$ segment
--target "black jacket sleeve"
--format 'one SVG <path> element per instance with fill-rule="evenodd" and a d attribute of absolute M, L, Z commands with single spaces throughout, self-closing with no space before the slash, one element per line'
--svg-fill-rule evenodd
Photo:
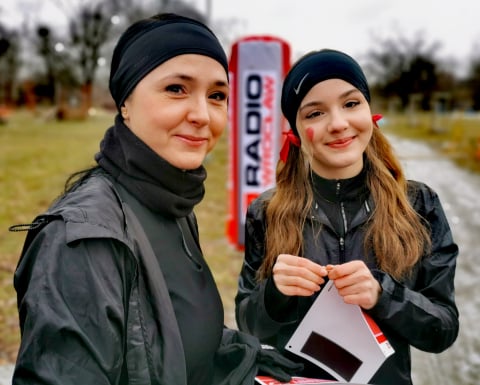
<path fill-rule="evenodd" d="M 82 383 L 87 384 L 118 384 L 122 375 L 128 297 L 130 281 L 135 269 L 133 259 L 128 256 L 128 249 L 116 241 L 104 238 L 88 239 L 67 243 L 65 223 L 61 220 L 55 220 L 46 226 L 33 240 L 20 261 L 15 274 L 15 285 L 18 295 L 18 305 L 22 338 L 12 382 L 14 385 L 29 384 L 65 385 Z"/>
<path fill-rule="evenodd" d="M 451 346 L 457 337 L 459 329 L 459 315 L 455 302 L 454 281 L 458 248 L 453 240 L 450 228 L 437 194 L 429 188 L 423 185 L 419 190 L 415 204 L 417 210 L 427 222 L 430 227 L 432 243 L 431 251 L 423 257 L 416 267 L 413 275 L 403 283 L 400 283 L 387 274 L 379 271 L 375 273 L 382 286 L 383 291 L 378 303 L 370 312 L 373 317 L 382 324 L 394 330 L 413 346 L 424 351 L 436 353 L 441 352 Z"/>

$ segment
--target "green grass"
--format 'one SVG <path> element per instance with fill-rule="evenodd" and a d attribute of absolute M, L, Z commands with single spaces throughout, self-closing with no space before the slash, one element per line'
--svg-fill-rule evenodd
<path fill-rule="evenodd" d="M 10 225 L 22 223 L 30 223 L 36 215 L 45 210 L 54 198 L 61 193 L 66 179 L 71 173 L 88 167 L 94 163 L 93 156 L 98 150 L 100 141 L 106 128 L 113 123 L 113 115 L 101 112 L 85 121 L 58 122 L 48 118 L 48 112 L 41 112 L 35 115 L 27 111 L 21 111 L 14 114 L 6 125 L 0 125 L 0 210 L 0 361 L 14 361 L 18 347 L 19 333 L 15 292 L 13 288 L 13 274 L 23 243 L 26 232 L 12 233 L 7 230 Z M 231 246 L 225 238 L 225 230 L 227 214 L 227 137 L 226 132 L 217 146 L 207 159 L 206 166 L 208 170 L 205 198 L 195 211 L 198 217 L 202 247 L 213 272 L 225 305 L 226 323 L 230 326 L 234 326 L 233 315 L 233 299 L 236 292 L 237 278 L 243 255 Z"/>
<path fill-rule="evenodd" d="M 0 277 L 0 360 L 12 360 L 16 353 L 19 340 L 19 334 L 15 294 L 12 284 L 14 271 L 26 233 L 22 232 L 14 233 L 7 231 L 10 225 L 22 223 L 30 223 L 36 215 L 46 209 L 52 200 L 61 193 L 65 180 L 71 172 L 93 165 L 93 155 L 98 149 L 99 141 L 105 129 L 113 121 L 109 114 L 100 114 L 91 118 L 87 121 L 57 122 L 49 118 L 48 111 L 41 111 L 34 114 L 28 111 L 19 111 L 11 116 L 7 125 L 0 125 L 0 203 Z"/>

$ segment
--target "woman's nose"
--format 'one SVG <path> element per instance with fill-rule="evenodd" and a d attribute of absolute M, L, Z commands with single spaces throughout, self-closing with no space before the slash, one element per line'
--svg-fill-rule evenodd
<path fill-rule="evenodd" d="M 187 118 L 190 122 L 199 126 L 203 126 L 209 123 L 210 119 L 208 102 L 205 98 L 201 97 L 192 98 Z"/>

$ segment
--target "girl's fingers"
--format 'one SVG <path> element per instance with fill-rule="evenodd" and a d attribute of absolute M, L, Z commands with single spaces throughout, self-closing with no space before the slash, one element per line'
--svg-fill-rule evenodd
<path fill-rule="evenodd" d="M 285 271 L 285 274 L 294 275 L 299 275 L 311 280 L 318 281 L 327 275 L 327 271 L 324 266 L 322 266 L 308 259 L 301 257 L 286 254 L 282 254 L 278 256 L 276 264 L 274 265 L 274 269 L 281 269 Z"/>
<path fill-rule="evenodd" d="M 276 287 L 284 294 L 288 295 L 309 296 L 320 290 L 320 286 L 325 282 L 324 278 L 327 274 L 326 269 L 322 266 L 315 263 L 305 258 L 284 254 L 280 254 L 273 268 L 273 276 Z"/>

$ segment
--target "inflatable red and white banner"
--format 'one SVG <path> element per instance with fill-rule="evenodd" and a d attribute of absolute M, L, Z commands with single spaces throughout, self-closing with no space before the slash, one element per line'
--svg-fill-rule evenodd
<path fill-rule="evenodd" d="M 227 222 L 227 235 L 230 242 L 240 249 L 244 248 L 244 235 L 245 215 L 249 203 L 261 193 L 275 184 L 275 171 L 282 140 L 282 131 L 286 130 L 288 124 L 282 115 L 280 105 L 282 81 L 290 67 L 290 48 L 288 43 L 282 39 L 272 36 L 248 36 L 238 41 L 233 45 L 229 64 L 231 90 L 229 114 L 229 181 L 228 185 L 229 201 L 229 210 Z"/>

